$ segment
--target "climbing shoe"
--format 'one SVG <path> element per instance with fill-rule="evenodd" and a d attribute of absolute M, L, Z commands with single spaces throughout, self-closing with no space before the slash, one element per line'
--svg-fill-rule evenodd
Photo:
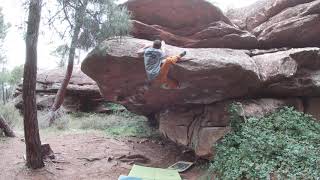
<path fill-rule="evenodd" d="M 168 84 L 161 84 L 161 86 L 159 86 L 163 89 L 167 89 L 165 90 L 171 89 L 166 85 Z"/>
<path fill-rule="evenodd" d="M 185 56 L 187 52 L 185 51 L 184 51 L 178 56 L 182 57 Z"/>

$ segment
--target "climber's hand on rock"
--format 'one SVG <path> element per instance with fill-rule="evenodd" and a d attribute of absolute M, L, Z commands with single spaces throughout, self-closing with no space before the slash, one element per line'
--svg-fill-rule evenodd
<path fill-rule="evenodd" d="M 194 58 L 179 58 L 181 59 L 177 62 L 182 62 L 194 60 Z"/>

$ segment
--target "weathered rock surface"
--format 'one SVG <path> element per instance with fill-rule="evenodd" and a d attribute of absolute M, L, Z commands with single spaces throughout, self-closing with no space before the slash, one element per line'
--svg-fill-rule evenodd
<path fill-rule="evenodd" d="M 146 87 L 145 85 L 146 77 L 142 58 L 135 54 L 139 47 L 149 41 L 131 38 L 126 38 L 122 42 L 114 41 L 108 41 L 88 55 L 82 65 L 83 72 L 96 81 L 103 95 L 107 99 L 124 104 L 131 110 L 137 113 L 147 115 L 173 105 L 196 104 L 210 104 L 216 102 L 239 97 L 244 97 L 269 94 L 276 96 L 312 96 L 319 95 L 319 81 L 320 59 L 319 48 L 313 48 L 291 49 L 274 53 L 270 53 L 249 57 L 249 51 L 243 50 L 219 49 L 184 49 L 172 46 L 168 46 L 168 54 L 172 55 L 180 53 L 183 49 L 188 51 L 187 58 L 193 58 L 193 60 L 180 63 L 174 65 L 170 72 L 170 76 L 180 82 L 183 88 L 169 91 L 162 89 Z"/>
<path fill-rule="evenodd" d="M 285 47 L 283 46 L 292 47 L 319 46 L 320 44 L 320 39 L 319 35 L 320 31 L 320 1 L 319 0 L 304 4 L 300 4 L 296 6 L 288 8 L 280 13 L 274 16 L 267 21 L 263 23 L 257 27 L 253 29 L 253 33 L 257 36 L 260 43 L 262 47 Z"/>
<path fill-rule="evenodd" d="M 205 0 L 145 0 L 132 0 L 124 3 L 133 14 L 133 29 L 132 34 L 134 37 L 151 40 L 160 39 L 164 40 L 169 44 L 182 47 L 192 47 L 205 48 L 209 47 L 224 48 L 234 48 L 239 49 L 254 48 L 258 46 L 256 37 L 247 31 L 240 30 L 239 28 L 232 24 L 230 20 L 223 14 L 221 10 Z"/>
<path fill-rule="evenodd" d="M 237 10 L 233 10 L 228 13 L 230 18 L 234 18 L 233 21 L 238 23 L 242 28 L 253 33 L 258 39 L 259 43 L 259 47 L 266 48 L 289 47 L 303 47 L 320 46 L 320 38 L 318 34 L 320 33 L 320 0 L 272 0 L 270 1 L 262 1 L 251 6 Z M 236 17 L 246 9 L 254 9 L 254 11 L 250 11 L 241 18 Z M 264 3 L 264 7 L 260 5 Z"/>
<path fill-rule="evenodd" d="M 228 108 L 232 101 L 226 101 L 210 105 L 187 106 L 170 108 L 160 112 L 159 121 L 159 129 L 166 137 L 177 143 L 187 146 L 194 149 L 197 155 L 203 157 L 210 158 L 214 152 L 213 144 L 220 139 L 230 131 L 229 124 L 229 119 Z M 302 101 L 297 98 L 295 99 L 265 99 L 243 100 L 238 100 L 242 105 L 243 110 L 241 115 L 248 117 L 261 117 L 274 111 L 284 106 L 295 106 L 298 110 L 303 111 Z"/>
<path fill-rule="evenodd" d="M 152 88 L 146 90 L 145 84 L 146 78 L 143 61 L 143 58 L 139 57 L 136 52 L 143 44 L 152 42 L 140 39 L 128 38 L 121 42 L 115 41 L 106 41 L 103 46 L 98 48 L 89 55 L 82 63 L 82 71 L 96 81 L 104 97 L 113 101 L 123 104 L 131 110 L 137 113 L 146 115 L 160 110 L 171 105 L 194 104 L 208 104 L 230 98 L 243 96 L 259 87 L 259 75 L 258 68 L 255 64 L 254 60 L 247 55 L 246 51 L 225 49 L 188 49 L 188 58 L 194 58 L 194 60 L 178 64 L 171 70 L 171 76 L 179 81 L 185 87 L 182 89 L 169 91 L 164 89 Z M 183 49 L 172 46 L 168 46 L 168 54 L 179 54 Z M 242 82 L 239 86 L 240 81 Z"/>
<path fill-rule="evenodd" d="M 320 120 L 320 113 L 319 109 L 320 105 L 320 98 L 318 97 L 314 97 L 310 98 L 305 98 L 304 101 L 304 109 L 305 107 L 304 112 L 305 112 L 312 115 L 312 116 L 318 120 Z"/>
<path fill-rule="evenodd" d="M 320 57 L 319 48 L 306 48 L 271 50 L 266 51 L 254 50 L 213 49 L 207 48 L 192 49 L 169 46 L 167 54 L 174 55 L 184 50 L 188 52 L 186 58 L 192 58 L 192 60 L 178 63 L 171 68 L 169 76 L 179 81 L 182 87 L 174 90 L 168 90 L 147 86 L 143 60 L 135 53 L 139 48 L 150 41 L 132 38 L 126 38 L 121 41 L 114 40 L 105 42 L 90 53 L 84 61 L 81 68 L 83 72 L 96 81 L 104 98 L 109 101 L 122 104 L 130 110 L 136 113 L 148 116 L 157 114 L 161 132 L 173 141 L 193 148 L 199 156 L 208 157 L 212 154 L 211 148 L 213 144 L 229 131 L 228 126 L 229 122 L 226 108 L 234 99 L 242 102 L 246 116 L 261 116 L 285 105 L 295 106 L 298 110 L 311 113 L 318 117 L 317 111 L 306 104 L 315 104 L 319 103 L 313 98 L 320 95 Z"/>
<path fill-rule="evenodd" d="M 65 100 L 62 106 L 66 111 L 71 112 L 76 112 L 80 111 L 87 112 L 104 112 L 108 110 L 103 107 L 104 100 L 100 94 L 99 89 L 94 81 L 81 72 L 80 68 L 75 68 L 71 79 L 67 89 Z M 62 80 L 63 80 L 65 71 L 62 69 L 54 69 L 47 71 L 43 71 L 38 74 L 36 90 L 37 104 L 38 109 L 42 110 L 50 108 L 54 101 L 55 95 L 60 87 Z M 22 109 L 22 88 L 21 84 L 16 90 L 15 99 L 15 103 L 17 108 Z"/>
<path fill-rule="evenodd" d="M 247 21 L 254 19 L 253 17 L 259 13 L 259 12 L 263 12 L 266 7 L 270 7 L 274 2 L 276 0 L 258 0 L 258 1 L 254 3 L 251 5 L 245 7 L 233 9 L 229 9 L 226 13 L 226 15 L 231 21 L 233 23 L 242 29 L 247 29 Z"/>
<path fill-rule="evenodd" d="M 139 21 L 144 22 L 148 24 L 154 25 L 158 25 L 169 28 L 174 29 L 199 28 L 208 24 L 212 22 L 218 21 L 222 21 L 230 23 L 229 19 L 225 17 L 221 10 L 217 7 L 206 1 L 202 0 L 164 0 L 160 1 L 154 0 L 129 0 L 125 5 L 127 6 L 128 10 L 132 12 L 133 18 Z"/>

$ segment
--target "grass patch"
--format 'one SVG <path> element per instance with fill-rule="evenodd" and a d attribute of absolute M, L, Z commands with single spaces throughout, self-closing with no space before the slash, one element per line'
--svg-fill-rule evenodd
<path fill-rule="evenodd" d="M 279 179 L 316 179 L 320 177 L 320 123 L 315 121 L 311 116 L 296 111 L 292 108 L 287 107 L 265 117 L 261 118 L 249 118 L 242 122 L 242 120 L 238 115 L 238 107 L 234 105 L 230 108 L 231 118 L 231 124 L 233 131 L 224 138 L 221 143 L 217 144 L 216 149 L 216 155 L 212 163 L 212 172 L 216 175 L 215 179 L 269 179 L 271 175 Z"/>
<path fill-rule="evenodd" d="M 97 130 L 105 132 L 107 135 L 119 137 L 137 137 L 141 138 L 148 137 L 154 137 L 158 136 L 158 130 L 152 128 L 148 126 L 147 119 L 143 116 L 139 116 L 128 111 L 124 111 L 122 112 L 118 112 L 108 115 L 104 114 L 82 113 L 76 113 L 63 115 L 58 121 L 54 123 L 55 128 L 63 130 L 68 129 L 91 130 Z"/>
<path fill-rule="evenodd" d="M 49 127 L 48 117 L 49 111 L 38 111 L 38 124 L 40 129 L 52 132 L 59 131 L 67 131 L 96 130 L 105 132 L 108 136 L 125 137 L 137 137 L 141 138 L 152 137 L 160 137 L 158 130 L 150 127 L 146 118 L 142 116 L 137 115 L 125 110 L 123 106 L 111 103 L 107 103 L 106 105 L 116 112 L 109 115 L 105 114 L 83 113 L 81 112 L 68 114 L 63 111 L 59 112 L 61 117 L 57 119 L 54 123 L 52 127 Z M 13 104 L 9 103 L 5 105 L 0 105 L 0 113 L 5 119 L 9 125 L 17 130 L 23 130 L 23 118 L 19 111 L 15 108 Z"/>
<path fill-rule="evenodd" d="M 8 103 L 4 105 L 2 103 L 0 106 L 0 115 L 2 115 L 3 116 L 5 120 L 11 128 L 23 128 L 23 119 L 18 110 L 15 108 L 13 103 Z"/>

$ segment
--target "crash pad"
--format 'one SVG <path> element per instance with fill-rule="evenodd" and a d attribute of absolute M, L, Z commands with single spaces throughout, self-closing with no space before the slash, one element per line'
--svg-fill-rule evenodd
<path fill-rule="evenodd" d="M 134 165 L 131 170 L 129 174 L 129 176 L 142 178 L 140 179 L 145 180 L 181 180 L 181 178 L 177 170 L 173 170 L 157 168 L 147 167 L 136 165 Z"/>

